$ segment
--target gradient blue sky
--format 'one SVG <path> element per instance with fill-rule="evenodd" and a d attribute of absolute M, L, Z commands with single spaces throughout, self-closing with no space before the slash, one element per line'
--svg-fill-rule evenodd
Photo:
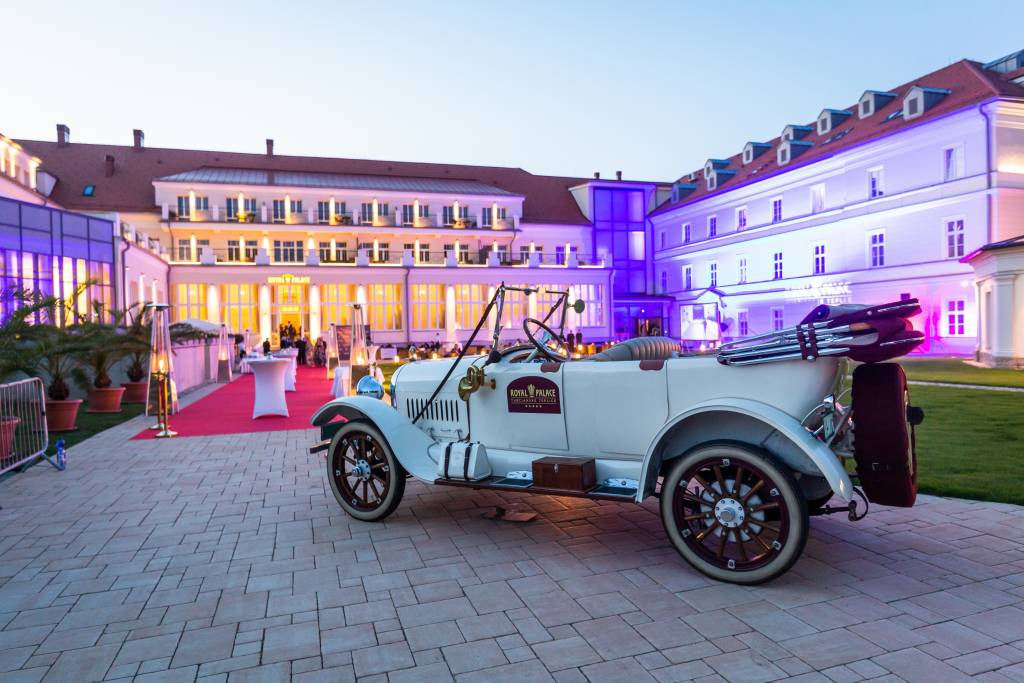
<path fill-rule="evenodd" d="M 519 166 L 538 173 L 586 176 L 597 170 L 608 176 L 621 169 L 627 178 L 671 180 L 715 157 L 733 155 L 747 140 L 773 138 L 786 123 L 811 121 L 823 107 L 849 107 L 866 88 L 887 89 L 964 57 L 985 61 L 1024 47 L 1024 2 L 862 1 L 858 2 L 470 2 L 231 2 L 37 2 L 5 2 L 2 47 L 7 68 L 0 82 L 0 130 L 11 137 L 53 140 L 57 121 L 71 126 L 73 141 L 131 144 L 131 128 L 143 128 L 148 146 L 262 151 L 265 137 L 274 137 L 278 153 Z"/>

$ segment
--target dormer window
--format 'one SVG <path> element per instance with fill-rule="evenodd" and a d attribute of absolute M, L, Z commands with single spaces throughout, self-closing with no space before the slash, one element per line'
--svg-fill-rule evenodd
<path fill-rule="evenodd" d="M 781 137 L 783 141 L 801 140 L 813 130 L 810 126 L 792 124 L 785 127 L 782 133 Z"/>
<path fill-rule="evenodd" d="M 930 88 L 919 86 L 914 86 L 904 98 L 902 110 L 904 119 L 910 119 L 919 116 L 934 106 L 952 91 L 946 89 Z"/>
<path fill-rule="evenodd" d="M 897 97 L 896 93 L 868 90 L 863 93 L 859 101 L 858 108 L 858 118 L 863 119 L 873 115 L 877 110 L 883 107 Z"/>
<path fill-rule="evenodd" d="M 819 115 L 817 122 L 817 131 L 819 135 L 825 135 L 830 131 L 839 123 L 850 116 L 850 112 L 843 110 L 825 109 Z"/>
<path fill-rule="evenodd" d="M 813 142 L 798 140 L 790 140 L 780 144 L 777 154 L 777 162 L 779 166 L 785 165 L 798 156 L 813 146 Z"/>
<path fill-rule="evenodd" d="M 743 149 L 742 157 L 744 165 L 751 163 L 756 158 L 772 147 L 768 143 L 748 142 Z"/>
<path fill-rule="evenodd" d="M 779 166 L 784 165 L 788 163 L 790 159 L 790 150 L 788 145 L 781 145 L 778 150 L 777 155 L 777 162 Z"/>
<path fill-rule="evenodd" d="M 716 174 L 712 173 L 706 173 L 706 186 L 708 191 L 712 191 L 716 189 L 717 183 L 717 178 Z"/>

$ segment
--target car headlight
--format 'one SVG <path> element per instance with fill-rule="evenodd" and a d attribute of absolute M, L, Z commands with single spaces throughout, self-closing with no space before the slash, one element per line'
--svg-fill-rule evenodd
<path fill-rule="evenodd" d="M 384 390 L 383 386 L 376 378 L 371 375 L 367 375 L 360 379 L 355 390 L 357 395 L 371 397 L 380 400 L 384 394 Z"/>

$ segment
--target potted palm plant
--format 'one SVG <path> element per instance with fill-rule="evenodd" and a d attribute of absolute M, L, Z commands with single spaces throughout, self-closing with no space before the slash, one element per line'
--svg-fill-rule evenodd
<path fill-rule="evenodd" d="M 6 320 L 0 323 L 0 382 L 12 381 L 23 375 L 31 375 L 34 368 L 34 356 L 26 337 L 32 329 L 30 321 L 34 322 L 40 312 L 44 313 L 53 302 L 42 295 L 21 290 L 13 290 L 5 297 L 17 305 Z M 0 413 L 0 459 L 9 456 L 14 448 L 16 431 L 22 419 L 5 403 Z"/>
<path fill-rule="evenodd" d="M 112 322 L 121 318 L 121 313 L 107 311 L 101 302 L 94 302 L 91 316 L 78 323 L 74 329 L 83 344 L 79 353 L 79 363 L 72 371 L 72 376 L 82 389 L 88 392 L 89 400 L 88 413 L 119 413 L 125 388 L 112 386 L 113 382 L 110 373 L 115 365 L 130 353 L 130 337 Z"/>
<path fill-rule="evenodd" d="M 80 333 L 71 327 L 63 327 L 50 324 L 33 326 L 29 340 L 36 363 L 31 374 L 46 377 L 47 387 L 46 415 L 48 430 L 52 432 L 73 431 L 76 427 L 77 416 L 82 400 L 70 398 L 71 392 L 68 382 L 77 367 L 79 357 L 88 347 Z"/>
<path fill-rule="evenodd" d="M 148 396 L 148 383 L 146 379 L 147 362 L 150 349 L 150 327 L 144 309 L 140 307 L 137 313 L 129 310 L 129 323 L 125 330 L 125 342 L 128 364 L 125 370 L 128 380 L 120 385 L 125 389 L 122 399 L 123 403 L 146 403 Z"/>

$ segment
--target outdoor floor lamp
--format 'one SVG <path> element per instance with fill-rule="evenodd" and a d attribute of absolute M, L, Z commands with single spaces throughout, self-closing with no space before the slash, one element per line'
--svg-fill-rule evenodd
<path fill-rule="evenodd" d="M 149 370 L 149 395 L 151 397 L 155 381 L 156 394 L 156 412 L 158 421 L 155 426 L 157 438 L 169 438 L 178 435 L 170 427 L 168 418 L 176 402 L 174 396 L 172 355 L 169 326 L 169 305 L 152 303 L 146 306 L 151 312 L 151 344 Z M 147 402 L 147 413 L 151 415 L 152 399 Z"/>
<path fill-rule="evenodd" d="M 233 346 L 233 337 L 229 334 L 225 324 L 221 324 L 218 340 L 218 371 L 217 380 L 219 383 L 224 382 L 229 382 L 232 380 Z"/>

